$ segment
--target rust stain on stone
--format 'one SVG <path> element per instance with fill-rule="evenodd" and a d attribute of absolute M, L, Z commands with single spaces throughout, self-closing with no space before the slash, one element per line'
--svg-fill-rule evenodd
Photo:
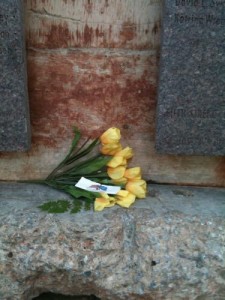
<path fill-rule="evenodd" d="M 118 114 L 118 123 L 122 125 L 122 126 L 126 125 L 130 130 L 127 131 L 129 137 L 134 136 L 138 132 L 144 133 L 145 129 L 149 131 L 149 134 L 153 135 L 155 130 L 155 124 L 153 116 L 155 115 L 156 101 L 156 85 L 151 84 L 144 74 L 140 79 L 126 79 L 126 85 L 122 92 L 121 97 L 121 110 Z M 132 131 L 136 127 L 136 132 Z"/>
<path fill-rule="evenodd" d="M 84 28 L 83 37 L 83 41 L 85 46 L 90 46 L 92 42 L 94 32 L 92 27 L 90 27 L 86 24 Z"/>
<path fill-rule="evenodd" d="M 160 30 L 159 26 L 159 22 L 155 22 L 155 23 L 152 29 L 152 33 L 155 35 L 157 35 L 159 32 L 159 28 Z"/>
<path fill-rule="evenodd" d="M 104 32 L 100 27 L 100 30 L 98 26 L 95 30 L 95 34 L 97 38 L 101 38 L 105 36 Z"/>
<path fill-rule="evenodd" d="M 68 2 L 68 0 L 63 0 L 63 1 L 67 6 Z M 75 0 L 72 0 L 73 3 L 74 5 Z M 71 0 L 69 1 L 70 3 L 71 1 Z"/>
<path fill-rule="evenodd" d="M 48 23 L 50 21 L 46 19 L 42 19 L 41 22 L 42 25 L 38 32 L 34 32 L 28 31 L 27 38 L 27 43 L 28 47 L 43 48 L 49 49 L 60 48 L 66 48 L 70 46 L 70 43 L 74 38 L 73 32 L 71 32 L 66 21 L 57 24 L 53 22 Z"/>
<path fill-rule="evenodd" d="M 27 0 L 27 6 L 28 24 L 27 29 L 28 45 L 32 47 L 53 49 L 55 48 L 78 47 L 120 48 L 133 49 L 155 49 L 159 43 L 159 22 L 156 21 L 153 28 L 149 28 L 148 23 L 151 24 L 153 23 L 150 16 L 147 23 L 140 24 L 135 21 L 137 12 L 141 14 L 138 10 L 138 4 L 133 12 L 127 11 L 126 2 L 120 1 L 112 1 L 100 0 L 102 1 L 86 0 L 79 1 L 71 0 L 55 1 L 46 0 L 42 2 L 34 0 L 30 2 Z M 145 15 L 144 6 L 140 5 L 140 8 Z M 154 20 L 159 20 L 159 16 L 155 16 Z M 121 16 L 116 16 L 118 9 Z M 122 25 L 119 17 L 123 16 Z"/>
<path fill-rule="evenodd" d="M 72 38 L 73 40 L 73 35 L 70 31 L 66 22 L 61 23 L 56 25 L 52 23 L 51 24 L 48 31 L 45 35 L 45 42 L 43 46 L 46 48 L 52 49 L 53 48 L 64 48 L 68 47 L 68 40 L 69 42 Z M 45 27 L 46 26 L 44 20 L 43 23 L 43 27 Z"/>
<path fill-rule="evenodd" d="M 129 21 L 127 21 L 122 24 L 122 28 L 120 32 L 120 34 L 121 38 L 125 41 L 129 41 L 133 40 L 136 36 L 136 24 Z"/>
<path fill-rule="evenodd" d="M 36 55 L 34 52 L 34 57 L 30 58 L 28 62 L 29 93 L 30 97 L 30 103 L 31 121 L 33 132 L 33 142 L 38 145 L 42 144 L 48 147 L 56 147 L 60 136 L 60 138 L 68 136 L 69 132 L 64 123 L 64 119 L 68 114 L 67 107 L 61 104 L 65 101 L 66 93 L 63 95 L 64 90 L 63 85 L 67 83 L 69 79 L 67 74 L 71 74 L 72 67 L 68 61 L 62 64 L 62 60 L 50 55 L 48 58 L 48 63 L 44 64 L 35 61 Z"/>
<path fill-rule="evenodd" d="M 89 14 L 91 14 L 93 11 L 93 4 L 91 0 L 85 0 L 84 5 L 83 3 L 86 12 Z"/>
<path fill-rule="evenodd" d="M 71 136 L 71 129 L 73 125 L 78 125 L 85 134 L 94 137 L 98 135 L 107 127 L 115 125 L 121 127 L 129 125 L 131 130 L 135 128 L 138 132 L 146 131 L 153 126 L 150 122 L 152 113 L 155 107 L 155 93 L 156 87 L 148 80 L 152 76 L 148 70 L 149 66 L 151 60 L 147 61 L 140 57 L 133 56 L 129 57 L 106 56 L 102 54 L 95 55 L 83 52 L 75 53 L 70 53 L 66 55 L 56 53 L 44 54 L 30 51 L 28 69 L 31 118 L 34 139 L 34 143 L 44 145 L 51 148 L 57 147 L 60 141 L 67 139 Z M 142 76 L 138 75 L 132 71 L 136 67 L 141 68 Z"/>

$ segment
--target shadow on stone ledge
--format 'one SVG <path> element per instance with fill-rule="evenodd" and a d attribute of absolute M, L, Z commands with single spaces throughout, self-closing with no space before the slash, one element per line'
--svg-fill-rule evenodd
<path fill-rule="evenodd" d="M 32 299 L 35 300 L 99 300 L 101 299 L 97 297 L 93 295 L 86 296 L 88 295 L 78 296 L 67 296 L 59 294 L 48 293 L 44 293 L 39 296 Z"/>

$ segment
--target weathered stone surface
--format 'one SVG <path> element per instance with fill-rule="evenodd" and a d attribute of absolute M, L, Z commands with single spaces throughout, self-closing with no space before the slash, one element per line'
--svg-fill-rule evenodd
<path fill-rule="evenodd" d="M 67 196 L 52 189 L 36 185 L 16 184 L 0 184 L 0 300 L 28 300 L 44 292 L 50 291 L 54 293 L 76 295 L 93 294 L 102 299 L 139 299 L 176 300 L 183 299 L 194 300 L 207 299 L 220 300 L 224 299 L 225 267 L 225 189 L 193 188 L 170 186 L 162 186 L 153 185 L 149 186 L 149 194 L 147 200 L 140 200 L 129 210 L 114 207 L 100 213 L 82 212 L 76 215 L 64 214 L 55 215 L 42 213 L 36 207 L 48 199 L 68 198 Z"/>
<path fill-rule="evenodd" d="M 27 83 L 26 69 L 25 46 L 23 19 L 23 1 L 19 0 L 6 0 L 4 1 L 0 1 L 0 65 L 1 69 L 0 76 L 0 92 L 1 96 L 0 103 L 0 151 L 24 151 L 29 149 L 30 143 L 29 115 L 28 108 Z"/>
<path fill-rule="evenodd" d="M 171 154 L 225 155 L 225 108 L 224 104 L 225 88 L 225 49 L 224 45 L 225 37 L 225 1 L 194 1 L 166 0 L 164 10 L 162 39 L 161 62 L 159 88 L 157 132 L 157 137 L 156 148 L 159 152 Z"/>
<path fill-rule="evenodd" d="M 136 49 L 153 49 L 158 48 L 160 40 L 159 35 L 161 4 L 161 0 L 140 0 L 132 3 L 128 0 L 119 1 L 117 0 L 89 0 L 69 1 L 64 1 L 46 0 L 42 1 L 30 0 L 25 0 L 27 9 L 27 15 L 28 21 L 32 20 L 27 28 L 27 32 L 29 36 L 29 45 L 36 49 L 40 48 L 44 49 L 77 48 L 97 48 L 105 48 Z"/>
<path fill-rule="evenodd" d="M 121 129 L 125 144 L 131 146 L 135 150 L 134 164 L 142 167 L 144 177 L 161 183 L 213 186 L 225 186 L 225 157 L 161 155 L 155 152 L 155 124 L 156 90 L 158 74 L 158 57 L 162 0 L 137 0 L 131 6 L 131 0 L 97 0 L 62 1 L 48 0 L 39 1 L 33 0 L 25 0 L 26 31 L 28 54 L 28 73 L 30 106 L 32 130 L 32 147 L 30 153 L 8 153 L 0 154 L 0 180 L 38 179 L 46 177 L 65 155 L 72 139 L 72 125 L 77 125 L 86 136 L 97 137 L 99 133 L 111 126 L 117 126 Z"/>

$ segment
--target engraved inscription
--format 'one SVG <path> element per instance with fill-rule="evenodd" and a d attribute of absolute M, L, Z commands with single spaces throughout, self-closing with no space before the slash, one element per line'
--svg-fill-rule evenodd
<path fill-rule="evenodd" d="M 193 142 L 193 138 L 191 137 L 187 137 L 183 136 L 183 137 L 176 139 L 176 141 L 173 141 L 177 144 L 185 146 L 191 145 Z M 198 137 L 197 141 L 196 139 L 196 144 L 199 144 L 197 145 L 208 143 L 208 137 L 206 136 L 201 136 L 203 137 Z M 220 140 L 216 139 L 215 138 L 214 143 L 215 145 L 219 145 L 221 142 Z"/>
<path fill-rule="evenodd" d="M 156 130 L 156 148 L 160 153 L 190 155 L 225 155 L 225 45 L 225 0 L 164 0 L 164 14 L 162 32 L 163 37 L 162 42 L 158 97 L 157 123 Z"/>
<path fill-rule="evenodd" d="M 0 31 L 0 38 L 6 39 L 9 38 L 10 35 L 8 31 Z"/>
<path fill-rule="evenodd" d="M 214 14 L 204 13 L 199 13 L 199 9 L 207 9 L 218 8 L 218 12 L 219 14 L 221 8 L 225 8 L 225 0 L 221 1 L 222 0 L 209 0 L 175 0 L 175 6 L 180 7 L 191 7 L 195 13 L 190 14 L 186 13 L 175 13 L 174 16 L 174 22 L 180 24 L 185 24 L 190 23 L 190 24 L 210 26 L 212 25 L 221 26 L 225 26 L 225 18 L 221 18 L 220 16 Z"/>
<path fill-rule="evenodd" d="M 175 23 L 183 24 L 184 23 L 188 23 L 204 25 L 220 25 L 225 26 L 225 20 L 224 18 L 220 18 L 216 16 L 210 14 L 206 15 L 193 15 L 195 14 L 190 15 L 177 13 L 174 15 L 174 19 Z"/>
<path fill-rule="evenodd" d="M 181 108 L 173 108 L 166 111 L 165 115 L 169 118 L 191 118 L 210 119 L 214 119 L 218 117 L 220 117 L 225 118 L 225 112 L 223 112 L 216 110 L 202 108 L 193 108 L 189 109 Z"/>
<path fill-rule="evenodd" d="M 9 15 L 6 15 L 0 14 L 0 23 L 3 23 L 8 21 L 9 17 Z"/>
<path fill-rule="evenodd" d="M 10 17 L 14 19 L 16 18 L 16 14 L 15 16 L 14 14 L 10 16 L 6 14 L 0 14 L 0 24 L 6 23 L 7 25 L 9 23 L 10 19 Z"/>
<path fill-rule="evenodd" d="M 175 5 L 178 6 L 190 7 L 203 8 L 213 8 L 213 7 L 217 8 L 221 8 L 225 7 L 225 0 L 175 0 Z"/>
<path fill-rule="evenodd" d="M 194 140 L 189 137 L 183 137 L 179 139 L 178 138 L 176 142 L 177 142 L 181 145 L 190 145 L 192 142 Z"/>

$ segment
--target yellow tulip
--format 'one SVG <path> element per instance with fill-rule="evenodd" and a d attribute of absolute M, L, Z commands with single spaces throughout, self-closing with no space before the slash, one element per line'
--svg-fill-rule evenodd
<path fill-rule="evenodd" d="M 126 190 L 127 190 L 133 194 L 138 198 L 144 198 L 146 197 L 147 187 L 146 181 L 138 179 L 136 180 L 130 180 L 126 185 Z"/>
<path fill-rule="evenodd" d="M 108 168 L 107 171 L 109 177 L 114 180 L 117 180 L 123 177 L 126 169 L 124 166 L 119 166 L 115 168 Z"/>
<path fill-rule="evenodd" d="M 132 179 L 141 179 L 141 168 L 139 167 L 135 167 L 127 169 L 126 170 L 124 176 L 125 178 Z"/>
<path fill-rule="evenodd" d="M 116 195 L 116 199 L 120 199 L 120 197 L 123 198 L 123 197 L 127 197 L 129 193 L 129 191 L 125 190 L 120 190 Z"/>
<path fill-rule="evenodd" d="M 100 140 L 102 144 L 106 144 L 119 143 L 119 141 L 121 137 L 120 130 L 118 128 L 112 127 L 107 130 L 100 136 Z"/>
<path fill-rule="evenodd" d="M 117 156 L 121 156 L 125 158 L 125 159 L 129 159 L 133 157 L 133 152 L 132 148 L 128 147 L 125 148 L 119 151 L 114 155 Z"/>
<path fill-rule="evenodd" d="M 101 193 L 101 196 L 103 197 L 96 198 L 94 204 L 94 210 L 97 211 L 101 211 L 106 207 L 110 207 L 114 206 L 114 205 L 116 201 L 114 197 L 110 197 L 106 194 L 105 193 Z"/>
<path fill-rule="evenodd" d="M 120 166 L 123 162 L 123 157 L 119 156 L 115 156 L 108 162 L 107 166 L 110 167 L 114 168 Z"/>
<path fill-rule="evenodd" d="M 120 190 L 116 195 L 116 203 L 121 206 L 124 207 L 129 208 L 131 204 L 133 204 L 135 202 L 135 198 L 136 198 L 134 194 L 131 193 L 126 190 Z"/>
<path fill-rule="evenodd" d="M 111 143 L 113 144 L 109 143 L 111 144 L 106 144 L 102 145 L 102 146 L 101 150 L 100 150 L 102 154 L 107 155 L 114 155 L 114 154 L 122 149 L 122 147 L 120 143 Z"/>
<path fill-rule="evenodd" d="M 116 180 L 113 180 L 113 183 L 117 185 L 125 185 L 127 183 L 128 179 L 124 177 L 120 178 Z"/>
<path fill-rule="evenodd" d="M 113 158 L 108 162 L 107 166 L 110 167 L 115 168 L 119 166 L 126 166 L 127 164 L 127 160 L 125 159 L 121 156 L 113 156 Z"/>

